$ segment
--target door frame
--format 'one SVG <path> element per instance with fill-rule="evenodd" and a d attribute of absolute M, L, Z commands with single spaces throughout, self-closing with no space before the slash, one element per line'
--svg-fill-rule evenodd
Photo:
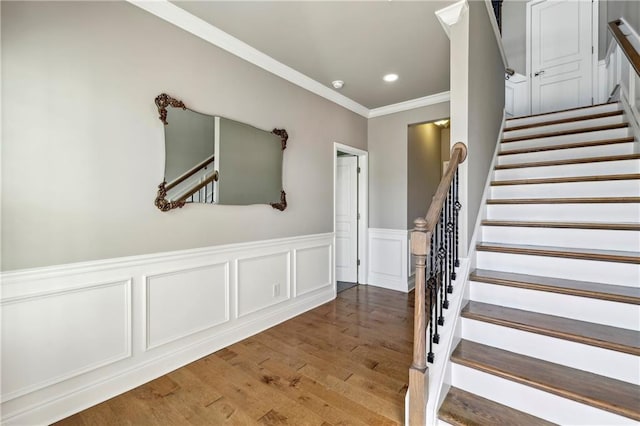
<path fill-rule="evenodd" d="M 592 47 L 591 62 L 592 86 L 591 91 L 592 105 L 596 104 L 596 99 L 598 99 L 599 87 L 598 88 L 599 78 L 598 74 L 599 70 L 598 64 L 599 38 L 599 4 L 600 0 L 592 0 L 591 19 L 591 36 Z M 526 71 L 528 98 L 528 107 L 529 113 L 532 113 L 533 100 L 532 95 L 532 71 L 531 56 L 532 52 L 531 41 L 531 9 L 533 5 L 552 0 L 531 0 L 526 2 L 526 38 L 525 51 Z"/>
<path fill-rule="evenodd" d="M 334 141 L 333 148 L 333 238 L 334 250 L 332 254 L 333 270 L 333 281 L 334 289 L 336 288 L 335 253 L 336 211 L 336 192 L 337 170 L 337 163 L 338 151 L 354 155 L 358 157 L 358 166 L 361 170 L 358 174 L 358 210 L 360 214 L 360 220 L 358 220 L 358 257 L 360 264 L 357 270 L 357 279 L 359 284 L 367 284 L 368 258 L 368 152 L 363 150 L 340 143 Z"/>

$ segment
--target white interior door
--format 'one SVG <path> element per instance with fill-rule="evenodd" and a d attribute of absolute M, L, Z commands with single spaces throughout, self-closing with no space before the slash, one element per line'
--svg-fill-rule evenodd
<path fill-rule="evenodd" d="M 336 187 L 336 281 L 357 282 L 358 238 L 357 224 L 358 220 L 358 158 L 354 156 L 342 156 L 337 158 Z"/>
<path fill-rule="evenodd" d="M 592 5 L 590 1 L 563 0 L 547 0 L 530 4 L 530 70 L 532 113 L 534 114 L 583 106 L 592 104 Z"/>

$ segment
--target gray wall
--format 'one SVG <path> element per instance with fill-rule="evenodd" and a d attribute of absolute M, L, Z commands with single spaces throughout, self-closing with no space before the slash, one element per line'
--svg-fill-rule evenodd
<path fill-rule="evenodd" d="M 442 165 L 441 158 L 442 154 L 441 135 L 440 128 L 432 123 L 426 123 L 409 126 L 408 132 L 408 142 L 407 163 L 408 167 L 407 178 L 407 227 L 411 228 L 415 219 L 426 215 L 431 200 L 435 193 L 441 178 L 441 171 Z"/>
<path fill-rule="evenodd" d="M 363 118 L 241 60 L 125 2 L 2 2 L 1 42 L 2 68 L 2 270 L 7 270 L 223 244 L 332 231 L 332 189 L 333 141 L 367 149 L 367 121 Z M 152 204 L 164 172 L 164 132 L 153 99 L 163 91 L 182 100 L 190 107 L 204 113 L 220 115 L 266 129 L 286 128 L 290 137 L 284 160 L 284 184 L 290 207 L 283 213 L 262 204 L 248 207 L 195 205 L 163 214 Z"/>
<path fill-rule="evenodd" d="M 603 59 L 612 37 L 607 27 L 608 22 L 622 17 L 638 32 L 640 32 L 640 0 L 612 1 L 600 0 L 599 11 L 599 59 Z"/>
<path fill-rule="evenodd" d="M 483 2 L 469 2 L 469 60 L 470 68 L 469 77 L 468 130 L 469 134 L 468 145 L 468 228 L 471 232 L 474 229 L 490 165 L 499 135 L 504 108 L 504 79 L 503 74 L 504 66 L 496 39 L 487 14 L 487 10 Z M 468 236 L 470 242 L 472 236 L 470 232 Z"/>
<path fill-rule="evenodd" d="M 526 1 L 522 0 L 505 0 L 502 4 L 502 38 L 504 51 L 510 68 L 523 75 L 526 73 Z"/>
<path fill-rule="evenodd" d="M 449 117 L 449 102 L 438 104 L 370 119 L 368 123 L 369 177 L 369 226 L 373 228 L 396 229 L 407 229 L 412 227 L 413 219 L 407 224 L 407 154 L 408 126 L 412 124 L 438 120 Z"/>

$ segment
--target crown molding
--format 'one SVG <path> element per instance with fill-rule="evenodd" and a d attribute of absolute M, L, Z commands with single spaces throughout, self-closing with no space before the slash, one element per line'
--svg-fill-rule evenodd
<path fill-rule="evenodd" d="M 372 109 L 369 112 L 368 118 L 372 118 L 409 110 L 417 108 L 450 101 L 450 91 L 439 93 L 398 103 Z"/>
<path fill-rule="evenodd" d="M 145 1 L 141 0 L 126 0 L 131 4 L 136 6 L 210 43 L 259 67 L 307 90 L 366 118 L 369 114 L 369 109 L 347 97 L 337 92 L 263 53 L 238 39 L 166 0 Z"/>
<path fill-rule="evenodd" d="M 467 0 L 461 0 L 451 5 L 437 11 L 435 13 L 445 32 L 450 39 L 450 27 L 458 22 L 461 16 L 468 11 L 468 5 Z"/>

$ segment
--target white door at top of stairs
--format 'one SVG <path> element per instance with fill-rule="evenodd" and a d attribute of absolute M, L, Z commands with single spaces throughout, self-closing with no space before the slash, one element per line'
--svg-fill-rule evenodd
<path fill-rule="evenodd" d="M 531 84 L 531 113 L 536 114 L 578 107 L 592 104 L 593 60 L 592 3 L 588 1 L 562 0 L 542 0 L 527 3 L 527 70 Z"/>

